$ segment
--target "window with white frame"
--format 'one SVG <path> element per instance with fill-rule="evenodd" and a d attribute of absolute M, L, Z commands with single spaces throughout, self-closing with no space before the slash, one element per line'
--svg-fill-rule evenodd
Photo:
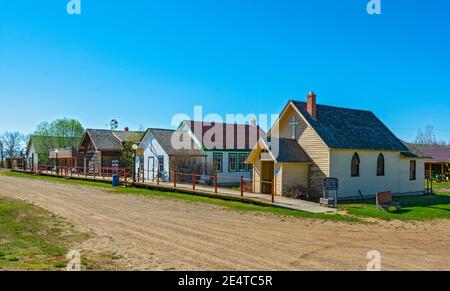
<path fill-rule="evenodd" d="M 213 170 L 217 173 L 221 173 L 223 169 L 223 154 L 221 153 L 214 153 L 213 156 Z"/>
<path fill-rule="evenodd" d="M 240 153 L 239 156 L 239 160 L 238 164 L 239 172 L 244 172 L 248 171 L 248 168 L 245 162 L 247 158 L 248 154 L 244 153 Z"/>
<path fill-rule="evenodd" d="M 158 156 L 158 171 L 160 176 L 163 176 L 164 174 L 164 156 Z"/>
<path fill-rule="evenodd" d="M 237 154 L 235 153 L 229 153 L 228 156 L 228 171 L 231 172 L 236 172 L 237 170 Z"/>

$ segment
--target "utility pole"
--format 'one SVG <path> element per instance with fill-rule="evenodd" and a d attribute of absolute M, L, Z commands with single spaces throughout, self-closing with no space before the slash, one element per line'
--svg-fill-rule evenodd
<path fill-rule="evenodd" d="M 0 163 L 0 168 L 3 168 L 4 164 L 3 163 L 4 159 L 3 144 L 0 140 L 0 154 L 1 158 Z"/>

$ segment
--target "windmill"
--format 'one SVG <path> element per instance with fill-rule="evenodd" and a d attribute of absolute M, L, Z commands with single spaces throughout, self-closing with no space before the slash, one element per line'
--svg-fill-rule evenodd
<path fill-rule="evenodd" d="M 110 122 L 111 130 L 116 130 L 118 127 L 118 121 L 116 119 L 112 119 Z"/>

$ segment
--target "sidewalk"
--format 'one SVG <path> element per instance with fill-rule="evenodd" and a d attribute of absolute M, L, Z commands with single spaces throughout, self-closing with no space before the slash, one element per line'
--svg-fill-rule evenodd
<path fill-rule="evenodd" d="M 167 191 L 176 191 L 196 195 L 206 196 L 208 197 L 226 199 L 248 203 L 253 203 L 261 205 L 278 207 L 288 209 L 308 212 L 313 213 L 320 213 L 335 212 L 336 209 L 324 207 L 317 203 L 303 200 L 289 198 L 281 196 L 275 196 L 275 203 L 271 201 L 272 197 L 268 194 L 261 194 L 248 192 L 244 192 L 242 198 L 240 191 L 228 188 L 218 187 L 216 194 L 214 187 L 201 185 L 195 185 L 195 191 L 193 188 L 192 184 L 177 183 L 176 188 L 174 186 L 173 182 L 160 182 L 158 186 L 156 181 L 135 182 L 134 184 L 129 178 L 128 184 L 143 188 L 161 189 Z M 86 175 L 69 175 L 64 178 L 71 178 L 69 179 L 105 182 L 111 182 L 111 177 L 107 177 Z M 52 172 L 42 172 L 43 175 L 50 176 L 65 177 Z M 30 171 L 15 170 L 18 172 L 30 173 Z"/>
<path fill-rule="evenodd" d="M 314 213 L 319 213 L 334 212 L 336 209 L 321 206 L 317 203 L 297 199 L 293 199 L 281 196 L 276 196 L 273 204 L 271 200 L 271 195 L 246 192 L 244 192 L 243 201 L 251 203 L 252 201 L 261 203 L 268 205 L 289 209 L 309 212 Z M 189 193 L 206 194 L 209 196 L 216 195 L 232 198 L 235 200 L 242 200 L 240 191 L 227 188 L 223 188 L 219 187 L 216 194 L 213 187 L 209 187 L 200 185 L 196 185 L 194 191 L 191 184 L 184 184 L 178 183 L 176 189 L 177 190 L 183 189 L 189 191 Z M 175 189 L 173 183 L 164 182 L 160 182 L 159 186 L 168 189 Z M 156 182 L 147 181 L 144 183 L 136 183 L 134 184 L 152 185 L 158 187 Z"/>

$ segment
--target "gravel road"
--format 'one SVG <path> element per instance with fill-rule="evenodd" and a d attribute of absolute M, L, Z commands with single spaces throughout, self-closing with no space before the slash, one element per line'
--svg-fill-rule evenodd
<path fill-rule="evenodd" d="M 44 208 L 73 222 L 79 229 L 91 231 L 94 235 L 80 246 L 80 250 L 98 253 L 116 253 L 121 257 L 117 262 L 121 269 L 132 270 L 365 270 L 368 262 L 366 257 L 369 250 L 379 250 L 382 255 L 382 269 L 387 270 L 450 270 L 450 221 L 439 221 L 422 223 L 384 222 L 373 224 L 356 224 L 284 217 L 268 214 L 235 211 L 214 205 L 162 198 L 114 194 L 97 187 L 72 185 L 0 175 L 0 195 L 21 199 Z"/>

